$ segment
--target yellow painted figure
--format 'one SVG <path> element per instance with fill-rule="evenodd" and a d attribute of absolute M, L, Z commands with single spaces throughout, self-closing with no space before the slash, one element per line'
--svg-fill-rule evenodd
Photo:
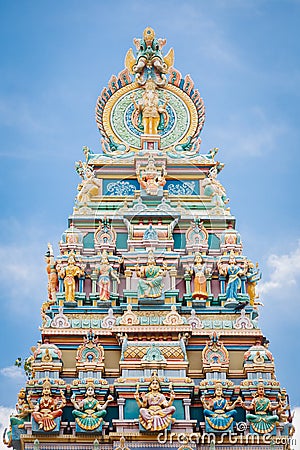
<path fill-rule="evenodd" d="M 201 253 L 195 253 L 194 265 L 191 271 L 195 276 L 194 279 L 194 291 L 192 295 L 194 299 L 206 299 L 208 296 L 206 284 L 206 277 L 207 269 L 200 254 Z"/>
<path fill-rule="evenodd" d="M 144 134 L 149 134 L 154 135 L 158 134 L 158 128 L 160 121 L 160 114 L 166 113 L 166 108 L 169 97 L 165 96 L 165 101 L 163 105 L 159 105 L 159 99 L 155 84 L 152 80 L 148 80 L 145 85 L 144 91 L 141 98 L 137 104 L 134 95 L 131 96 L 136 110 L 142 115 L 142 119 Z"/>
<path fill-rule="evenodd" d="M 66 267 L 60 270 L 59 275 L 62 278 L 64 278 L 65 300 L 69 302 L 74 302 L 75 300 L 75 276 L 79 277 L 83 275 L 84 275 L 84 271 L 76 264 L 75 263 L 75 259 L 74 254 L 71 253 L 68 259 L 68 263 Z"/>

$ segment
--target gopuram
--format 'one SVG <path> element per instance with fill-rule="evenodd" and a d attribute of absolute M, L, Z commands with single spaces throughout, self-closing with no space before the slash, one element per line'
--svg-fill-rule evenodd
<path fill-rule="evenodd" d="M 148 26 L 140 39 L 134 39 L 136 50 L 127 51 L 124 70 L 112 76 L 96 102 L 96 122 L 101 135 L 101 150 L 97 153 L 84 146 L 84 159 L 74 164 L 80 179 L 73 211 L 59 243 L 59 253 L 56 257 L 50 243 L 45 256 L 48 279 L 48 294 L 41 308 L 41 339 L 24 362 L 28 380 L 18 396 L 16 407 L 3 438 L 8 447 L 18 450 L 170 450 L 289 449 L 293 428 L 288 394 L 275 377 L 274 360 L 258 322 L 260 302 L 256 290 L 261 274 L 259 267 L 244 254 L 241 237 L 236 228 L 226 191 L 217 177 L 224 166 L 215 147 L 204 155 L 200 150 L 200 135 L 205 119 L 204 103 L 190 76 L 183 76 L 174 67 L 173 48 L 164 55 L 165 39 L 156 38 L 154 31 Z"/>

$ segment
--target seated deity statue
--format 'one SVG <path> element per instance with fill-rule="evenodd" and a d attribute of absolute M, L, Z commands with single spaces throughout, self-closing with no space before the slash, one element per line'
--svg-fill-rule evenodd
<path fill-rule="evenodd" d="M 9 430 L 6 431 L 3 436 L 3 443 L 9 447 L 12 447 L 13 431 L 12 431 L 14 426 L 19 429 L 24 429 L 24 423 L 29 421 L 30 417 L 30 413 L 33 411 L 28 402 L 26 398 L 26 391 L 23 387 L 18 394 L 18 400 L 16 406 L 16 411 L 10 415 L 10 425 Z"/>
<path fill-rule="evenodd" d="M 79 264 L 76 264 L 75 257 L 74 253 L 70 253 L 67 266 L 64 268 L 60 268 L 58 273 L 59 277 L 63 278 L 64 280 L 65 300 L 68 302 L 75 302 L 75 277 L 79 277 L 84 275 L 84 271 Z"/>
<path fill-rule="evenodd" d="M 100 300 L 104 301 L 108 301 L 110 298 L 110 294 L 111 290 L 110 285 L 110 279 L 113 278 L 117 281 L 118 285 L 120 282 L 119 278 L 111 265 L 108 260 L 107 253 L 106 251 L 103 251 L 100 263 L 96 268 L 96 272 L 98 275 L 98 281 Z"/>
<path fill-rule="evenodd" d="M 79 192 L 77 196 L 78 203 L 86 204 L 91 201 L 92 197 L 97 196 L 99 192 L 99 188 L 101 187 L 101 180 L 98 179 L 95 174 L 91 167 L 87 166 L 87 164 L 80 161 L 77 165 L 76 169 L 79 174 L 82 178 L 82 182 L 79 186 Z"/>
<path fill-rule="evenodd" d="M 157 298 L 161 297 L 163 288 L 163 276 L 165 275 L 167 268 L 164 264 L 163 268 L 155 264 L 155 258 L 153 253 L 150 249 L 148 256 L 147 266 L 142 266 L 140 267 L 138 263 L 135 268 L 138 277 L 139 277 L 137 289 L 138 298 Z"/>
<path fill-rule="evenodd" d="M 154 158 L 150 157 L 148 163 L 146 167 L 142 168 L 138 166 L 136 171 L 137 177 L 142 189 L 144 189 L 148 195 L 157 195 L 160 188 L 166 184 L 166 178 L 165 180 L 166 172 L 165 167 L 163 166 L 159 168 L 156 167 Z"/>
<path fill-rule="evenodd" d="M 170 400 L 166 399 L 165 395 L 161 393 L 161 388 L 159 380 L 155 373 L 151 379 L 150 384 L 148 388 L 148 392 L 146 393 L 139 394 L 139 385 L 136 387 L 135 398 L 140 409 L 140 413 L 139 420 L 142 427 L 148 431 L 159 431 L 168 428 L 175 420 L 172 416 L 176 409 L 172 404 L 175 397 L 175 394 L 172 388 L 172 385 L 169 386 L 170 392 Z"/>
<path fill-rule="evenodd" d="M 243 408 L 248 411 L 254 411 L 254 413 L 247 413 L 246 418 L 255 432 L 261 434 L 271 433 L 274 429 L 279 419 L 278 415 L 269 413 L 278 409 L 280 404 L 272 405 L 269 399 L 265 395 L 264 386 L 260 384 L 257 388 L 256 398 L 254 398 L 249 406 L 242 402 Z"/>
<path fill-rule="evenodd" d="M 74 394 L 71 398 L 71 400 L 75 408 L 72 413 L 79 428 L 85 431 L 94 431 L 98 429 L 102 422 L 104 417 L 107 413 L 106 409 L 109 402 L 113 401 L 113 397 L 109 395 L 106 401 L 102 406 L 95 396 L 94 386 L 93 383 L 89 383 L 87 386 L 85 397 L 83 400 L 78 403 Z"/>
<path fill-rule="evenodd" d="M 234 402 L 230 406 L 227 401 L 223 396 L 223 391 L 221 383 L 217 383 L 215 387 L 215 396 L 207 402 L 204 397 L 201 398 L 204 409 L 203 414 L 204 412 L 206 427 L 206 431 L 220 432 L 224 432 L 229 431 L 232 427 L 237 411 L 233 408 L 241 403 L 241 399 L 239 398 Z"/>
<path fill-rule="evenodd" d="M 52 431 L 57 427 L 57 423 L 53 420 L 61 416 L 63 412 L 62 408 L 66 405 L 66 401 L 63 390 L 60 391 L 61 399 L 53 399 L 51 392 L 51 383 L 47 379 L 43 384 L 42 396 L 39 398 L 37 403 L 34 408 L 34 412 L 32 414 L 33 418 L 38 425 L 40 430 L 48 432 Z M 28 396 L 29 402 L 31 398 Z"/>
<path fill-rule="evenodd" d="M 215 166 L 211 168 L 206 179 L 203 180 L 204 191 L 204 195 L 210 197 L 211 201 L 214 206 L 222 209 L 226 209 L 226 206 L 229 201 L 227 197 L 225 189 L 221 183 L 217 179 L 218 172 L 218 168 Z"/>

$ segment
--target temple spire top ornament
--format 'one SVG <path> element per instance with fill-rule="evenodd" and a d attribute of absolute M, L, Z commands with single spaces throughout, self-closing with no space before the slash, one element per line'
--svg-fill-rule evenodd
<path fill-rule="evenodd" d="M 158 86 L 164 86 L 167 82 L 166 74 L 173 65 L 174 63 L 174 50 L 171 48 L 165 58 L 162 53 L 162 48 L 166 43 L 166 39 L 156 39 L 154 30 L 150 27 L 148 27 L 144 30 L 142 39 L 135 38 L 134 42 L 136 49 L 136 56 L 134 56 L 132 49 L 129 49 L 125 58 L 125 65 L 131 74 L 135 75 L 135 81 L 142 86 L 150 79 Z"/>

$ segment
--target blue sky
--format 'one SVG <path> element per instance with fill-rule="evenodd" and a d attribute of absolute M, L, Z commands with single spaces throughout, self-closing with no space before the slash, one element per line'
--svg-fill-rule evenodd
<path fill-rule="evenodd" d="M 271 342 L 270 348 L 275 358 L 278 378 L 290 394 L 293 405 L 300 407 L 300 391 L 298 387 L 300 346 L 299 332 L 300 300 L 299 160 L 300 72 L 300 2 L 296 0 L 282 0 L 142 1 L 113 2 L 99 1 L 1 1 L 0 6 L 0 44 L 1 48 L 0 71 L 1 182 L 2 203 L 0 222 L 1 292 L 0 312 L 1 316 L 0 406 L 9 407 L 15 404 L 17 388 L 23 384 L 20 374 L 10 368 L 17 356 L 26 356 L 39 337 L 40 306 L 46 297 L 46 277 L 43 257 L 49 240 L 55 249 L 71 212 L 79 180 L 73 162 L 82 158 L 82 146 L 87 145 L 96 153 L 100 148 L 99 136 L 94 118 L 94 109 L 97 97 L 112 75 L 122 70 L 126 51 L 133 46 L 132 39 L 141 36 L 143 29 L 150 24 L 158 36 L 167 38 L 166 50 L 172 46 L 175 51 L 175 67 L 184 74 L 190 74 L 206 103 L 206 123 L 202 132 L 202 154 L 214 147 L 221 148 L 217 157 L 227 165 L 220 176 L 230 198 L 231 211 L 237 218 L 237 229 L 241 232 L 246 256 L 259 263 L 263 271 L 261 299 L 265 305 L 261 312 L 261 327 Z"/>

